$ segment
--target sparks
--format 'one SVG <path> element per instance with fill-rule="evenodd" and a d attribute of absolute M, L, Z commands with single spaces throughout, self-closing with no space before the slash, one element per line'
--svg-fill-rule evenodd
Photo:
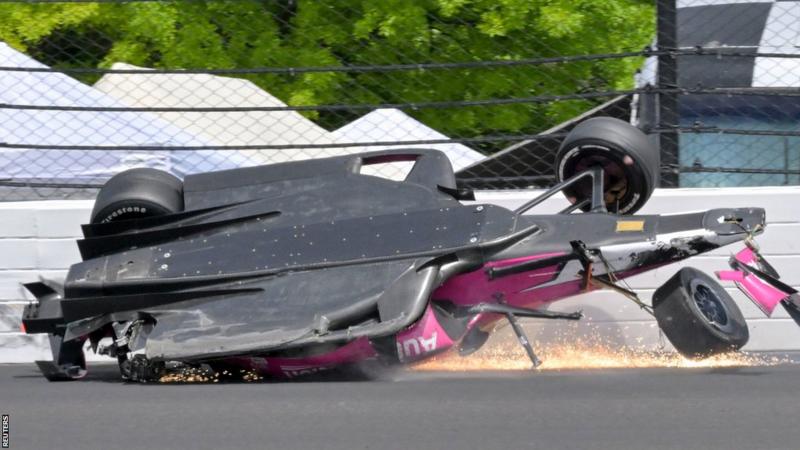
<path fill-rule="evenodd" d="M 592 342 L 590 343 L 564 343 L 550 346 L 539 354 L 544 363 L 536 370 L 546 371 L 561 370 L 635 368 L 704 368 L 766 366 L 785 364 L 791 362 L 787 357 L 741 353 L 733 353 L 715 356 L 701 360 L 688 359 L 675 352 L 667 351 L 651 351 L 619 347 Z M 447 353 L 415 365 L 412 370 L 421 371 L 522 371 L 531 369 L 531 362 L 517 345 L 507 342 L 492 345 L 468 357 L 462 357 L 454 353 Z"/>

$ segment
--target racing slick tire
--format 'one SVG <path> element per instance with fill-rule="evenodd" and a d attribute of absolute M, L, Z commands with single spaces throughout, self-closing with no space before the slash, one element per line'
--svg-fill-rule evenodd
<path fill-rule="evenodd" d="M 183 184 L 181 180 L 167 172 L 150 168 L 135 168 L 119 173 L 108 180 L 98 193 L 91 215 L 91 224 L 156 216 L 183 211 L 184 206 L 183 195 Z"/>
<path fill-rule="evenodd" d="M 660 328 L 679 353 L 688 358 L 700 359 L 714 355 L 738 350 L 748 342 L 749 336 L 748 327 L 740 310 L 726 290 L 711 277 L 694 268 L 688 267 L 681 269 L 664 284 L 655 291 L 653 298 L 654 314 Z"/>
<path fill-rule="evenodd" d="M 598 165 L 604 169 L 604 197 L 607 210 L 612 213 L 624 215 L 634 213 L 644 205 L 652 194 L 658 179 L 660 163 L 658 151 L 646 135 L 637 128 L 624 121 L 609 117 L 596 117 L 584 121 L 571 130 L 561 145 L 555 159 L 556 178 L 560 182 Z M 592 186 L 591 179 L 586 178 L 564 189 L 564 193 L 573 204 L 591 198 Z M 582 210 L 587 211 L 591 208 L 587 204 Z"/>

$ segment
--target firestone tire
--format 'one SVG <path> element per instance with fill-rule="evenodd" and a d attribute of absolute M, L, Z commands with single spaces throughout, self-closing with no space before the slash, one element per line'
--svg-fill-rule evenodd
<path fill-rule="evenodd" d="M 609 212 L 617 214 L 632 214 L 644 206 L 654 190 L 658 179 L 660 161 L 658 151 L 646 135 L 637 128 L 621 120 L 608 117 L 596 117 L 580 123 L 570 132 L 561 145 L 555 159 L 555 169 L 557 180 L 561 182 L 592 167 L 601 166 L 604 170 L 604 195 L 606 206 Z M 591 198 L 591 181 L 587 178 L 565 189 L 564 193 L 573 204 Z M 588 211 L 590 206 L 585 206 L 583 210 Z"/>
<path fill-rule="evenodd" d="M 150 168 L 135 168 L 120 173 L 111 178 L 101 189 L 97 196 L 91 216 L 91 223 L 94 224 L 149 217 L 179 212 L 184 209 L 183 192 L 183 184 L 178 178 L 166 172 Z"/>
<path fill-rule="evenodd" d="M 663 285 L 655 291 L 653 299 L 654 313 L 660 328 L 678 352 L 688 358 L 700 359 L 719 354 L 738 350 L 748 342 L 749 332 L 743 315 L 727 291 L 712 278 L 699 270 L 689 267 L 680 270 Z"/>

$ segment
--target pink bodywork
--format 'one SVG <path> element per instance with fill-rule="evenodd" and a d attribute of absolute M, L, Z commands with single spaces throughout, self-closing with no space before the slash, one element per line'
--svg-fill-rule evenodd
<path fill-rule="evenodd" d="M 318 355 L 292 358 L 288 357 L 239 357 L 227 359 L 227 363 L 273 378 L 294 378 L 300 376 L 313 374 L 347 364 L 357 363 L 377 357 L 377 353 L 368 339 L 362 337 L 332 351 Z M 395 338 L 399 358 L 401 362 L 413 362 L 451 348 L 455 343 L 447 334 L 436 319 L 430 304 L 421 319 L 413 325 L 397 334 Z"/>
<path fill-rule="evenodd" d="M 354 363 L 374 358 L 378 355 L 367 338 L 359 338 L 347 344 L 332 351 L 318 355 L 292 358 L 293 357 L 238 357 L 226 359 L 226 363 L 273 378 L 294 378 L 300 376 L 313 374 L 346 364 Z"/>
<path fill-rule="evenodd" d="M 717 276 L 720 280 L 729 281 L 734 281 L 738 288 L 747 295 L 750 300 L 770 318 L 776 306 L 783 300 L 787 298 L 789 294 L 778 289 L 763 281 L 756 275 L 752 273 L 746 273 L 740 270 L 716 271 Z M 749 266 L 757 267 L 757 256 L 754 251 L 749 248 L 745 248 L 735 255 L 735 259 L 740 262 Z"/>
<path fill-rule="evenodd" d="M 575 295 L 581 292 L 581 280 L 573 280 L 545 287 L 537 287 L 556 279 L 560 272 L 558 265 L 489 280 L 486 269 L 506 267 L 530 261 L 564 255 L 564 253 L 546 253 L 537 255 L 488 262 L 479 270 L 455 276 L 447 281 L 432 294 L 432 299 L 447 299 L 460 306 L 470 306 L 485 302 L 504 302 L 512 306 L 535 308 L 559 299 Z M 502 317 L 497 314 L 477 314 L 469 323 L 468 329 L 489 325 Z"/>
<path fill-rule="evenodd" d="M 486 269 L 504 267 L 534 260 L 562 255 L 564 253 L 547 253 L 537 255 L 489 262 L 480 269 L 455 276 L 444 283 L 433 292 L 431 298 L 435 300 L 448 300 L 459 306 L 470 306 L 485 302 L 504 302 L 512 306 L 539 307 L 549 302 L 581 293 L 581 280 L 571 280 L 545 287 L 538 287 L 545 283 L 555 280 L 561 269 L 556 265 L 490 280 Z M 378 354 L 368 338 L 360 338 L 329 352 L 318 355 L 299 357 L 244 357 L 228 358 L 226 362 L 271 378 L 289 378 L 316 373 L 340 366 L 376 358 Z M 461 338 L 452 340 L 436 318 L 432 306 L 428 306 L 421 319 L 395 336 L 398 358 L 404 363 L 417 361 L 452 348 Z M 497 314 L 479 314 L 470 320 L 467 329 L 486 326 L 502 318 Z"/>
<path fill-rule="evenodd" d="M 416 361 L 446 350 L 452 347 L 455 343 L 447 334 L 436 318 L 431 306 L 429 305 L 425 313 L 420 321 L 396 335 L 396 343 L 398 356 L 401 362 L 409 362 Z"/>
<path fill-rule="evenodd" d="M 503 301 L 512 305 L 530 304 L 532 300 L 534 301 L 540 296 L 524 291 L 528 289 L 553 280 L 558 275 L 559 267 L 555 265 L 540 269 L 507 276 L 498 279 L 490 280 L 486 273 L 487 269 L 504 267 L 540 259 L 559 256 L 564 253 L 547 253 L 538 255 L 488 262 L 481 269 L 458 275 L 448 280 L 433 292 L 432 299 L 447 299 L 458 305 L 465 306 L 473 305 L 483 302 L 497 301 L 498 294 L 503 296 Z M 549 300 L 540 299 L 544 302 Z"/>
<path fill-rule="evenodd" d="M 452 277 L 436 289 L 431 296 L 432 300 L 449 301 L 458 306 L 466 307 L 488 302 L 501 302 L 513 306 L 532 308 L 540 308 L 547 303 L 578 294 L 593 287 L 583 285 L 581 278 L 565 279 L 547 286 L 542 285 L 555 281 L 563 269 L 556 265 L 493 279 L 488 276 L 487 269 L 505 267 L 539 259 L 559 256 L 564 253 L 547 253 L 537 255 L 489 262 L 477 270 Z M 229 358 L 227 362 L 272 378 L 292 378 L 315 373 L 348 364 L 358 363 L 378 357 L 378 353 L 369 339 L 362 337 L 329 352 L 313 356 L 293 357 L 243 357 Z M 405 363 L 417 361 L 447 350 L 456 345 L 464 337 L 450 338 L 437 319 L 433 307 L 429 304 L 421 319 L 396 335 L 394 339 L 399 360 Z M 788 294 L 759 279 L 756 275 L 739 270 L 717 271 L 718 279 L 732 281 L 769 317 L 775 308 Z M 465 333 L 474 328 L 485 328 L 503 317 L 495 313 L 480 313 L 471 319 L 467 325 Z M 756 266 L 758 256 L 747 247 L 734 256 L 742 264 Z M 654 267 L 649 267 L 618 274 L 621 279 Z"/>

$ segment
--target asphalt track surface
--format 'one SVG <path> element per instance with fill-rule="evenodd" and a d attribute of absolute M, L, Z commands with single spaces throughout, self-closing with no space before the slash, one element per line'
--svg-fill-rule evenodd
<path fill-rule="evenodd" d="M 800 449 L 800 365 L 713 369 L 646 369 L 528 373 L 474 373 L 466 374 L 401 372 L 379 381 L 341 381 L 278 383 L 172 384 L 127 384 L 120 382 L 114 366 L 97 366 L 87 379 L 76 382 L 51 383 L 40 377 L 33 365 L 0 365 L 0 413 L 10 415 L 10 449 L 24 449 L 392 449 Z"/>

